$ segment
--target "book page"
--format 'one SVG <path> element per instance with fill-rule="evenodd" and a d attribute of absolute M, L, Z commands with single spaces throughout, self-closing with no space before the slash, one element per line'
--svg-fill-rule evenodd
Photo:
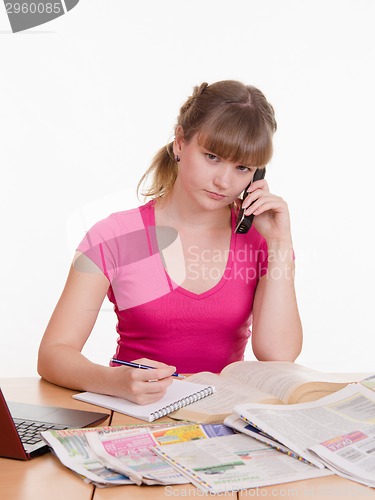
<path fill-rule="evenodd" d="M 266 361 L 268 362 L 254 361 L 243 361 L 233 363 L 222 370 L 221 375 L 236 381 L 247 384 L 251 387 L 268 393 L 288 404 L 291 396 L 295 390 L 303 384 L 311 382 L 333 382 L 338 383 L 342 382 L 351 383 L 350 375 L 342 376 L 335 374 L 328 374 L 319 372 L 295 363 L 290 362 Z"/>
<path fill-rule="evenodd" d="M 187 377 L 189 381 L 197 383 L 211 385 L 215 386 L 215 393 L 208 398 L 203 399 L 194 403 L 171 414 L 171 418 L 182 419 L 188 419 L 197 422 L 220 421 L 232 412 L 233 407 L 244 402 L 283 403 L 271 395 L 238 382 L 209 372 L 203 372 Z"/>

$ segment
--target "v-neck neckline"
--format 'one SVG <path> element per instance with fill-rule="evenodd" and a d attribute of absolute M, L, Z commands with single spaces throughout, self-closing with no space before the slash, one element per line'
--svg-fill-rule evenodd
<path fill-rule="evenodd" d="M 233 208 L 231 206 L 231 233 L 228 257 L 225 269 L 219 281 L 212 287 L 204 292 L 198 293 L 193 292 L 179 285 L 172 280 L 164 266 L 164 270 L 168 280 L 171 284 L 173 289 L 184 295 L 194 299 L 199 300 L 206 298 L 220 290 L 225 284 L 231 276 L 232 270 L 233 256 L 235 251 L 236 239 L 234 230 L 235 226 L 236 216 Z M 152 200 L 150 203 L 150 226 L 156 228 L 155 205 L 156 200 Z M 158 253 L 161 260 L 162 260 L 158 247 L 154 249 L 154 251 Z M 157 245 L 157 238 L 153 239 Z"/>

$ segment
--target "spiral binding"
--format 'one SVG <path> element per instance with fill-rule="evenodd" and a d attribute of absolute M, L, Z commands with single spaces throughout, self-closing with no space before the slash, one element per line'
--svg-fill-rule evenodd
<path fill-rule="evenodd" d="M 150 418 L 151 422 L 162 417 L 167 415 L 185 406 L 195 402 L 206 397 L 214 392 L 214 387 L 210 386 L 193 394 L 189 396 L 179 400 L 171 404 L 156 411 L 151 413 Z"/>

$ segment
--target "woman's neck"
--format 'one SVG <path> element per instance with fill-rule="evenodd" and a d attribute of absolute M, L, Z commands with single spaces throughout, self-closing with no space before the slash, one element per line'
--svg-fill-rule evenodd
<path fill-rule="evenodd" d="M 224 207 L 216 210 L 205 210 L 196 205 L 189 203 L 188 199 L 178 196 L 172 191 L 169 195 L 164 198 L 157 198 L 155 206 L 155 214 L 158 225 L 169 225 L 176 228 L 190 228 L 195 230 L 204 229 L 202 230 L 215 229 L 223 229 L 227 228 L 231 221 L 231 211 L 229 206 Z"/>

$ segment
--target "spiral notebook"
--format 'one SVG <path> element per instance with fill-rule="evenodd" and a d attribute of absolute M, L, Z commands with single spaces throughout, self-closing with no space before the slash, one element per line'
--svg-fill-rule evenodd
<path fill-rule="evenodd" d="M 73 398 L 122 413 L 146 421 L 151 422 L 169 414 L 187 405 L 191 404 L 212 394 L 215 390 L 214 386 L 195 383 L 184 380 L 173 380 L 173 382 L 168 388 L 165 396 L 160 400 L 154 403 L 146 405 L 140 405 L 121 398 L 89 392 L 81 393 L 73 396 Z"/>

